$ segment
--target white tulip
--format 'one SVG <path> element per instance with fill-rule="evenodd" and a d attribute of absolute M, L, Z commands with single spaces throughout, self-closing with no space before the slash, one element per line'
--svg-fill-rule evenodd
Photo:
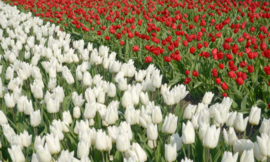
<path fill-rule="evenodd" d="M 261 109 L 256 106 L 253 106 L 251 109 L 249 116 L 249 123 L 253 125 L 258 125 L 260 120 L 261 113 Z"/>
<path fill-rule="evenodd" d="M 81 111 L 79 107 L 77 106 L 73 108 L 73 117 L 76 119 L 80 118 L 81 114 Z"/>
<path fill-rule="evenodd" d="M 150 140 L 155 141 L 158 137 L 158 132 L 157 125 L 156 125 L 151 124 L 147 126 L 147 136 L 148 140 Z"/>
<path fill-rule="evenodd" d="M 172 145 L 176 144 L 177 148 L 177 152 L 178 151 L 182 148 L 182 138 L 178 135 L 180 134 L 177 133 L 173 134 L 170 138 L 170 144 Z"/>
<path fill-rule="evenodd" d="M 47 146 L 50 153 L 53 154 L 58 154 L 60 151 L 61 150 L 60 143 L 58 136 L 54 137 L 53 136 L 52 134 L 48 134 L 47 136 L 46 134 L 46 146 Z"/>
<path fill-rule="evenodd" d="M 0 125 L 7 124 L 8 122 L 7 118 L 3 111 L 1 109 L 0 112 Z"/>
<path fill-rule="evenodd" d="M 90 147 L 88 143 L 83 142 L 79 142 L 78 144 L 77 151 L 77 157 L 80 159 L 85 156 L 88 156 L 89 154 L 89 149 Z"/>
<path fill-rule="evenodd" d="M 237 162 L 238 156 L 238 152 L 234 154 L 234 155 L 230 152 L 225 151 L 222 158 L 221 162 Z"/>
<path fill-rule="evenodd" d="M 195 142 L 195 131 L 191 122 L 189 121 L 188 120 L 187 124 L 183 123 L 182 130 L 182 135 L 183 143 L 187 144 L 191 144 Z"/>
<path fill-rule="evenodd" d="M 11 146 L 11 150 L 9 147 L 8 150 L 9 154 L 12 160 L 12 161 L 17 162 L 25 162 L 25 157 L 20 147 L 18 146 L 13 146 L 15 145 Z"/>
<path fill-rule="evenodd" d="M 240 161 L 241 162 L 254 162 L 254 156 L 253 149 L 249 150 L 245 150 L 241 156 Z"/>
<path fill-rule="evenodd" d="M 5 93 L 4 100 L 5 98 L 5 103 L 8 108 L 14 108 L 16 104 L 14 99 L 14 95 L 12 94 L 7 93 L 6 95 Z"/>
<path fill-rule="evenodd" d="M 184 119 L 186 119 L 190 120 L 193 116 L 194 112 L 195 114 L 196 108 L 198 106 L 190 104 L 185 108 L 185 110 L 183 116 Z"/>
<path fill-rule="evenodd" d="M 158 124 L 162 122 L 162 115 L 161 108 L 158 106 L 154 106 L 152 110 L 152 121 L 154 124 Z"/>
<path fill-rule="evenodd" d="M 165 144 L 165 157 L 166 161 L 170 162 L 175 161 L 177 156 L 177 152 L 176 143 L 174 145 L 168 144 L 169 145 Z"/>
<path fill-rule="evenodd" d="M 223 129 L 223 133 L 224 139 L 227 144 L 231 146 L 234 145 L 236 139 L 237 140 L 238 139 L 234 130 L 232 127 L 229 127 L 229 131 L 227 133 L 226 129 Z"/>
<path fill-rule="evenodd" d="M 249 117 L 246 117 L 244 120 L 243 115 L 242 113 L 238 113 L 235 120 L 234 127 L 236 130 L 241 132 L 245 131 Z"/>
<path fill-rule="evenodd" d="M 202 100 L 203 103 L 209 105 L 212 101 L 214 94 L 215 93 L 210 92 L 206 92 Z"/>
<path fill-rule="evenodd" d="M 216 129 L 216 126 L 214 125 L 210 126 L 212 127 L 208 127 L 205 135 L 203 141 L 203 146 L 208 147 L 206 148 L 210 148 L 212 149 L 216 147 L 218 143 L 219 139 L 220 132 L 220 128 Z"/>
<path fill-rule="evenodd" d="M 166 115 L 162 128 L 162 132 L 168 134 L 166 133 L 171 134 L 175 133 L 176 129 L 177 129 L 177 125 L 178 117 L 177 117 L 173 114 L 170 113 L 167 117 Z"/>

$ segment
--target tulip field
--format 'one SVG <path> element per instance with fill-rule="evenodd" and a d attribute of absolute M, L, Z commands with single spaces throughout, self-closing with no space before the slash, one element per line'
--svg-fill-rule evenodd
<path fill-rule="evenodd" d="M 228 0 L 78 0 L 1 0 L 0 4 L 0 162 L 110 162 L 236 162 L 269 162 L 270 156 L 270 8 L 269 2 L 246 0 L 242 1 Z"/>

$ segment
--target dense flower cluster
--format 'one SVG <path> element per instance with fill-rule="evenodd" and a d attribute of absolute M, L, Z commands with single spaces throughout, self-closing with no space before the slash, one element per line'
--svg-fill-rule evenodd
<path fill-rule="evenodd" d="M 211 92 L 206 92 L 198 104 L 186 103 L 182 100 L 190 93 L 187 87 L 192 78 L 186 78 L 185 83 L 172 86 L 163 82 L 163 74 L 152 63 L 145 69 L 136 69 L 134 60 L 130 59 L 126 62 L 118 61 L 116 52 L 111 52 L 109 47 L 102 45 L 97 48 L 83 40 L 72 40 L 71 35 L 60 30 L 60 27 L 33 16 L 29 13 L 22 13 L 15 7 L 0 2 L 0 15 L 2 19 L 0 23 L 0 63 L 0 101 L 1 106 L 0 115 L 0 144 L 1 158 L 18 162 L 31 161 L 36 162 L 65 161 L 72 162 L 107 161 L 111 160 L 131 162 L 144 161 L 175 161 L 188 162 L 212 159 L 216 161 L 245 162 L 264 161 L 269 157 L 270 121 L 264 117 L 262 121 L 261 114 L 262 110 L 259 105 L 252 105 L 245 114 L 235 111 L 232 107 L 234 101 L 225 94 L 221 102 L 212 103 L 215 95 Z M 226 54 L 231 69 L 228 73 L 229 77 L 234 79 L 237 84 L 242 85 L 247 76 L 246 72 L 235 72 L 231 54 Z M 216 84 L 220 85 L 224 91 L 229 89 L 227 82 L 222 81 L 217 68 L 213 68 L 210 73 L 215 79 Z M 190 71 L 185 69 L 185 75 L 191 75 L 197 80 L 200 76 L 199 70 L 194 69 Z M 240 67 L 247 67 L 251 74 L 254 70 L 253 66 L 241 60 Z M 180 60 L 178 51 L 172 56 L 164 58 L 166 62 L 170 62 L 171 58 Z M 228 24 L 229 19 L 214 28 L 221 31 L 222 25 Z M 217 59 L 223 54 L 215 48 L 212 52 L 217 54 Z M 136 53 L 140 50 L 139 46 L 134 45 L 131 50 Z M 223 49 L 228 49 L 230 39 L 226 39 Z M 152 62 L 152 57 L 145 57 L 145 62 Z M 270 69 L 268 65 L 263 68 L 266 74 Z M 197 49 L 191 46 L 190 52 L 194 53 Z M 220 63 L 218 69 L 223 69 L 225 65 Z M 218 33 L 214 36 L 218 38 L 223 36 Z M 198 22 L 199 17 L 195 16 L 194 21 Z M 85 26 L 79 25 L 86 31 L 88 31 Z M 189 25 L 190 31 L 195 26 Z M 106 27 L 102 26 L 101 30 L 105 31 Z M 130 18 L 129 23 L 135 21 Z M 202 44 L 196 48 L 203 48 Z M 265 44 L 260 47 L 266 49 Z M 202 20 L 200 24 L 206 24 Z M 200 148 L 204 148 L 203 154 Z M 133 37 L 132 33 L 127 36 Z M 110 37 L 104 38 L 109 41 Z M 258 128 L 253 130 L 253 126 Z M 141 20 L 138 25 L 142 24 Z"/>

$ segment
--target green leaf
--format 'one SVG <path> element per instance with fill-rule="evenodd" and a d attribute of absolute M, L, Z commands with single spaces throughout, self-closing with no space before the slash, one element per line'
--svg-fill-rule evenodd
<path fill-rule="evenodd" d="M 245 110 L 246 108 L 247 100 L 248 96 L 248 92 L 243 99 L 241 103 L 241 110 Z"/>

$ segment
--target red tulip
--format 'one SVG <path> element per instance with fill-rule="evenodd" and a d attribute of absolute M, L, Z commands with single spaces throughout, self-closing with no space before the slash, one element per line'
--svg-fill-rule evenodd
<path fill-rule="evenodd" d="M 185 70 L 185 74 L 188 75 L 190 74 L 189 70 Z"/>
<path fill-rule="evenodd" d="M 188 84 L 191 80 L 191 78 L 185 78 L 185 80 L 184 84 Z"/>
<path fill-rule="evenodd" d="M 234 71 L 230 71 L 229 70 L 228 75 L 230 78 L 235 78 L 236 76 L 235 72 Z"/>
<path fill-rule="evenodd" d="M 243 85 L 244 83 L 244 79 L 243 81 L 242 77 L 240 77 L 236 79 L 236 83 L 239 85 Z"/>
<path fill-rule="evenodd" d="M 227 97 L 227 93 L 223 92 L 225 93 L 222 93 L 223 98 L 224 97 Z"/>
<path fill-rule="evenodd" d="M 148 56 L 145 57 L 145 62 L 148 63 L 152 62 L 152 57 Z"/>
<path fill-rule="evenodd" d="M 217 69 L 213 68 L 215 69 L 212 69 L 212 73 L 213 77 L 217 77 L 218 76 L 218 72 Z"/>
<path fill-rule="evenodd" d="M 133 46 L 133 52 L 135 52 L 139 51 L 139 47 L 137 46 Z"/>
<path fill-rule="evenodd" d="M 105 36 L 105 40 L 109 41 L 110 39 L 110 37 L 109 36 Z"/>
<path fill-rule="evenodd" d="M 223 90 L 227 90 L 228 88 L 228 84 L 227 86 L 226 82 L 223 82 L 221 85 L 221 86 Z"/>
<path fill-rule="evenodd" d="M 196 50 L 196 48 L 192 46 L 190 49 L 190 53 L 193 54 Z"/>
<path fill-rule="evenodd" d="M 167 56 L 164 56 L 164 61 L 169 62 L 171 62 L 171 58 Z"/>
<path fill-rule="evenodd" d="M 198 71 L 193 71 L 192 74 L 195 78 L 196 77 L 199 75 Z"/>
<path fill-rule="evenodd" d="M 244 68 L 247 64 L 245 61 L 241 61 L 240 63 L 240 67 Z"/>
<path fill-rule="evenodd" d="M 126 43 L 124 41 L 120 41 L 120 45 L 124 46 L 123 45 Z"/>
<path fill-rule="evenodd" d="M 248 65 L 247 67 L 248 69 L 249 74 L 250 73 L 254 72 L 254 70 L 253 65 Z"/>
<path fill-rule="evenodd" d="M 221 79 L 219 78 L 215 78 L 216 85 L 217 83 L 218 85 L 221 84 Z"/>
<path fill-rule="evenodd" d="M 264 66 L 264 70 L 267 75 L 270 75 L 270 66 L 268 64 L 265 68 Z"/>
<path fill-rule="evenodd" d="M 220 62 L 219 67 L 220 69 L 224 69 L 224 64 L 221 64 Z"/>

